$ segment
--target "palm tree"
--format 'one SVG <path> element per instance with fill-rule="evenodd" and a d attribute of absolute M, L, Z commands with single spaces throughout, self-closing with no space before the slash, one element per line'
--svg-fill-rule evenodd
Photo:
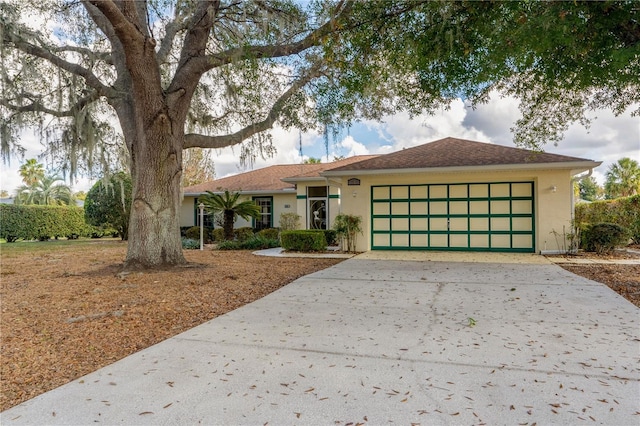
<path fill-rule="evenodd" d="M 640 193 L 640 167 L 637 161 L 627 157 L 620 159 L 617 163 L 611 164 L 606 174 L 605 191 L 607 199 L 611 199 L 630 196 Z"/>
<path fill-rule="evenodd" d="M 58 176 L 51 175 L 44 176 L 32 185 L 23 185 L 17 189 L 15 202 L 18 204 L 57 205 L 71 205 L 75 202 L 75 198 L 70 187 L 63 183 L 57 183 L 63 180 Z"/>
<path fill-rule="evenodd" d="M 30 186 L 34 185 L 44 177 L 45 173 L 44 168 L 42 164 L 38 163 L 36 159 L 28 159 L 25 164 L 21 165 L 19 169 L 19 173 L 25 185 Z"/>
<path fill-rule="evenodd" d="M 253 201 L 249 200 L 238 202 L 240 196 L 240 192 L 231 193 L 226 189 L 223 194 L 216 194 L 207 190 L 206 195 L 200 197 L 199 201 L 205 205 L 205 209 L 212 214 L 222 213 L 223 217 L 223 222 L 224 236 L 225 240 L 229 240 L 233 239 L 233 228 L 235 220 L 239 216 L 246 220 L 250 218 L 260 218 L 261 213 L 260 209 Z"/>

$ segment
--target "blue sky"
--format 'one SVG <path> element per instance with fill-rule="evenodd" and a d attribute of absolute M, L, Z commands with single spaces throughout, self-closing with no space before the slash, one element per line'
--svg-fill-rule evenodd
<path fill-rule="evenodd" d="M 381 122 L 362 122 L 342 131 L 336 140 L 330 139 L 330 161 L 335 156 L 345 156 L 386 153 L 444 138 L 449 136 L 509 146 L 514 146 L 510 129 L 520 116 L 515 99 L 496 97 L 472 110 L 460 100 L 453 102 L 450 109 L 441 111 L 431 116 L 420 116 L 413 119 L 402 113 L 387 117 Z M 604 110 L 593 112 L 594 121 L 588 130 L 577 124 L 570 127 L 564 138 L 557 146 L 547 145 L 543 148 L 548 152 L 584 158 L 604 163 L 594 171 L 594 176 L 602 185 L 608 166 L 623 157 L 630 157 L 640 162 L 640 117 L 631 117 L 630 110 L 616 118 L 611 112 Z M 302 134 L 302 158 L 299 147 L 300 134 L 297 130 L 287 131 L 275 127 L 273 134 L 277 152 L 274 158 L 256 160 L 252 167 L 239 165 L 239 147 L 216 150 L 213 155 L 218 178 L 248 170 L 275 164 L 298 163 L 309 157 L 320 157 L 327 161 L 323 136 L 313 133 Z M 21 182 L 17 170 L 22 161 L 13 157 L 10 166 L 2 163 L 0 177 L 0 188 L 12 192 Z M 28 150 L 25 158 L 33 158 L 41 153 L 40 145 L 34 136 L 26 134 L 23 141 Z M 72 183 L 74 191 L 88 190 L 94 182 L 86 177 Z"/>

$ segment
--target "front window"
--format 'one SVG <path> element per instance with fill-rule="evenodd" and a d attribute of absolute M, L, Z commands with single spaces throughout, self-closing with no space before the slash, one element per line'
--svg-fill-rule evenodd
<path fill-rule="evenodd" d="M 203 213 L 203 220 L 205 228 L 214 228 L 214 216 L 212 215 L 205 209 Z M 199 205 L 200 203 L 197 197 L 194 204 L 195 214 L 195 226 L 200 226 L 200 214 Z"/>
<path fill-rule="evenodd" d="M 259 219 L 255 219 L 254 226 L 255 229 L 260 230 L 268 228 L 271 228 L 273 223 L 272 218 L 272 197 L 255 197 L 254 201 L 260 209 L 261 215 Z"/>

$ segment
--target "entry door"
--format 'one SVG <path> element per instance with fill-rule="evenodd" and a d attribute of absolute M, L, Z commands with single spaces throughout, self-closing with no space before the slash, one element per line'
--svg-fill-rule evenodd
<path fill-rule="evenodd" d="M 307 206 L 308 218 L 307 216 L 308 229 L 327 229 L 328 205 L 328 188 L 325 186 L 321 186 L 317 187 L 307 187 Z"/>

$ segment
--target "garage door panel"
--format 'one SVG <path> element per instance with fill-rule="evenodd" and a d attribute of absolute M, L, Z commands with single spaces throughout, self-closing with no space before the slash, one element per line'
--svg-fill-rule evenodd
<path fill-rule="evenodd" d="M 392 246 L 395 248 L 408 248 L 409 246 L 409 235 L 407 234 L 392 234 L 391 237 Z"/>
<path fill-rule="evenodd" d="M 428 219 L 426 218 L 411 218 L 410 221 L 410 226 L 412 231 L 426 231 L 429 229 L 428 226 Z"/>
<path fill-rule="evenodd" d="M 519 251 L 534 252 L 534 213 L 533 182 L 488 182 L 488 183 L 393 185 L 372 188 L 372 249 L 398 248 L 405 249 Z"/>

